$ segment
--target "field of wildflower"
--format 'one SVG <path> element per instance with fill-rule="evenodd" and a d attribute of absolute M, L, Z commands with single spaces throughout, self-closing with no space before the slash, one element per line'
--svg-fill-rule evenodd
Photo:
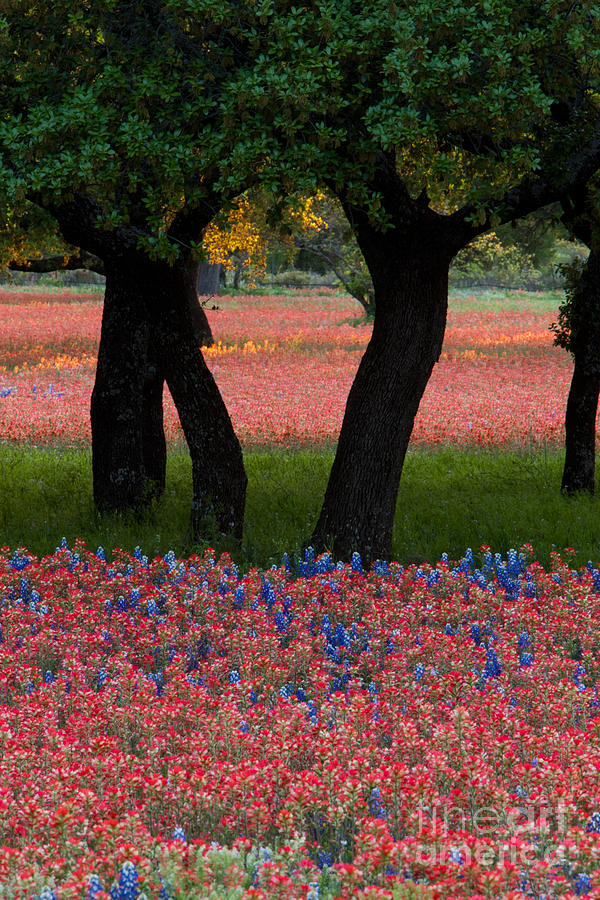
<path fill-rule="evenodd" d="M 346 397 L 370 334 L 370 325 L 358 323 L 358 304 L 327 289 L 312 290 L 289 296 L 219 297 L 219 310 L 208 312 L 216 343 L 205 354 L 230 411 L 235 428 L 245 447 L 274 445 L 291 447 L 332 445 L 341 425 Z M 439 446 L 447 443 L 482 447 L 560 446 L 571 365 L 569 355 L 553 346 L 548 325 L 556 315 L 556 307 L 534 303 L 526 293 L 513 292 L 502 302 L 466 298 L 452 301 L 444 350 L 419 411 L 413 436 L 413 446 Z M 0 291 L 0 432 L 3 440 L 76 446 L 89 442 L 89 406 L 101 320 L 101 299 L 98 294 L 48 293 Z M 166 395 L 166 425 L 170 442 L 181 442 L 182 437 L 175 410 Z"/>
<path fill-rule="evenodd" d="M 356 555 L 349 567 L 308 553 L 295 569 L 286 558 L 280 567 L 241 574 L 227 557 L 154 558 L 117 551 L 110 563 L 103 552 L 63 545 L 41 561 L 20 550 L 0 557 L 1 628 L 0 709 L 0 898 L 311 898 L 531 898 L 600 896 L 600 713 L 599 672 L 600 573 L 591 564 L 576 572 L 556 554 L 550 573 L 528 558 L 528 548 L 502 559 L 485 548 L 458 561 L 407 567 L 379 563 L 366 573 Z"/>
<path fill-rule="evenodd" d="M 356 554 L 348 566 L 307 552 L 266 570 L 241 571 L 231 558 L 210 551 L 184 559 L 69 544 L 57 535 L 57 551 L 39 560 L 24 548 L 0 550 L 0 900 L 442 900 L 600 898 L 600 573 L 596 562 L 575 566 L 575 552 L 553 553 L 551 567 L 542 568 L 527 545 L 502 557 L 486 547 L 426 564 L 377 563 L 367 572 Z M 206 356 L 246 446 L 308 446 L 332 443 L 341 422 L 344 400 L 369 332 L 346 297 L 315 290 L 295 297 L 224 298 L 210 318 L 217 344 Z M 570 368 L 569 357 L 550 343 L 551 304 L 516 294 L 484 303 L 465 296 L 452 302 L 446 344 L 418 418 L 414 441 L 425 446 L 449 443 L 483 447 L 558 446 Z M 98 295 L 0 293 L 0 441 L 76 447 L 88 441 L 87 413 L 101 313 Z M 167 397 L 170 441 L 182 440 Z"/>

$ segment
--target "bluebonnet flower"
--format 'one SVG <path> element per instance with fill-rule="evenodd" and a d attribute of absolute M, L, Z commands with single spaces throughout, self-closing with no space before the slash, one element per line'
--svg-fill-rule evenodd
<path fill-rule="evenodd" d="M 304 558 L 300 561 L 298 569 L 299 569 L 299 575 L 305 577 L 309 577 L 316 574 L 315 555 L 314 547 L 307 547 L 304 554 Z"/>
<path fill-rule="evenodd" d="M 163 558 L 163 560 L 167 565 L 170 573 L 176 566 L 175 558 L 175 554 L 172 549 L 167 552 Z"/>
<path fill-rule="evenodd" d="M 230 673 L 229 678 L 229 683 L 233 685 L 239 683 L 241 679 L 240 673 L 237 669 L 233 669 Z"/>
<path fill-rule="evenodd" d="M 588 822 L 586 826 L 586 832 L 600 834 L 600 814 L 598 811 L 594 811 Z"/>
<path fill-rule="evenodd" d="M 99 560 L 106 561 L 106 556 L 104 548 L 101 546 L 99 546 L 96 552 L 96 555 Z"/>
<path fill-rule="evenodd" d="M 162 695 L 164 686 L 164 674 L 162 670 L 160 670 L 155 673 L 150 673 L 148 676 L 149 680 L 153 681 L 156 687 L 157 695 L 160 696 Z"/>
<path fill-rule="evenodd" d="M 583 874 L 578 875 L 576 879 L 574 884 L 575 892 L 578 896 L 582 896 L 586 895 L 590 892 L 592 888 L 592 884 L 590 875 L 586 873 L 581 873 Z"/>
<path fill-rule="evenodd" d="M 444 628 L 445 634 L 446 634 L 450 636 L 454 636 L 456 633 L 452 626 L 448 623 L 447 623 Z"/>
<path fill-rule="evenodd" d="M 138 874 L 135 864 L 130 861 L 126 861 L 123 865 L 120 872 L 118 888 L 119 892 L 117 896 L 119 900 L 137 900 L 140 894 Z"/>
<path fill-rule="evenodd" d="M 313 724 L 317 721 L 318 715 L 316 707 L 313 701 L 309 700 L 307 703 L 309 721 Z"/>
<path fill-rule="evenodd" d="M 534 657 L 532 653 L 528 652 L 523 652 L 520 657 L 520 665 L 523 667 L 528 667 L 532 665 L 534 661 Z"/>
<path fill-rule="evenodd" d="M 286 632 L 287 628 L 287 624 L 285 614 L 280 610 L 278 610 L 275 615 L 274 620 L 275 625 L 279 633 Z"/>
<path fill-rule="evenodd" d="M 155 615 L 159 612 L 159 608 L 154 598 L 150 597 L 147 601 L 147 611 L 148 615 Z"/>
<path fill-rule="evenodd" d="M 331 557 L 331 554 L 327 552 L 320 557 L 316 562 L 315 567 L 315 574 L 323 574 L 331 572 L 334 568 L 333 561 Z"/>
<path fill-rule="evenodd" d="M 482 638 L 480 625 L 476 622 L 471 626 L 470 631 L 470 635 L 475 643 L 478 645 L 481 643 Z"/>
<path fill-rule="evenodd" d="M 182 843 L 187 843 L 185 832 L 182 827 L 176 826 L 173 832 L 173 840 L 178 840 L 184 842 Z"/>
<path fill-rule="evenodd" d="M 245 734 L 249 732 L 249 727 L 248 723 L 244 720 L 245 721 L 242 721 L 238 727 L 238 729 L 240 732 Z"/>
<path fill-rule="evenodd" d="M 159 891 L 159 900 L 170 900 L 174 897 L 172 893 L 161 875 L 158 876 L 161 887 L 160 887 Z"/>
<path fill-rule="evenodd" d="M 103 890 L 101 881 L 98 875 L 94 873 L 89 876 L 88 887 L 88 891 L 87 900 L 94 900 L 97 894 Z"/>
<path fill-rule="evenodd" d="M 10 563 L 11 568 L 16 571 L 22 571 L 30 564 L 31 560 L 28 556 L 20 554 L 17 549 L 13 554 Z"/>
<path fill-rule="evenodd" d="M 356 551 L 352 553 L 351 562 L 351 571 L 361 574 L 363 569 L 361 555 Z"/>
<path fill-rule="evenodd" d="M 579 664 L 574 674 L 573 681 L 576 686 L 577 686 L 578 690 L 583 691 L 585 690 L 585 685 L 582 679 L 586 672 L 585 668 Z"/>
<path fill-rule="evenodd" d="M 421 663 L 417 663 L 414 673 L 415 681 L 420 681 L 423 677 L 425 673 L 425 668 Z"/>
<path fill-rule="evenodd" d="M 372 816 L 380 818 L 387 818 L 386 808 L 382 805 L 379 786 L 372 789 L 370 801 L 370 812 Z"/>
<path fill-rule="evenodd" d="M 495 677 L 500 675 L 502 671 L 502 667 L 498 659 L 496 652 L 493 648 L 488 648 L 486 655 L 486 662 L 484 672 L 484 677 Z"/>
<path fill-rule="evenodd" d="M 518 641 L 518 647 L 520 650 L 529 649 L 531 646 L 531 640 L 527 632 L 523 631 L 519 636 Z"/>
<path fill-rule="evenodd" d="M 41 890 L 39 897 L 39 900 L 57 900 L 56 894 L 53 888 L 48 886 L 44 886 Z"/>
<path fill-rule="evenodd" d="M 44 679 L 45 683 L 52 683 L 54 680 L 54 675 L 52 671 L 51 670 L 47 670 L 44 676 Z"/>

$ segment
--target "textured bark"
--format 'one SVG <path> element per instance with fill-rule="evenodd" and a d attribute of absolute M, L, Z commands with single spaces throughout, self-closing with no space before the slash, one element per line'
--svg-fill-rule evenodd
<path fill-rule="evenodd" d="M 149 335 L 149 322 L 145 313 L 144 296 L 136 272 L 129 265 L 117 260 L 106 262 L 106 284 L 102 324 L 95 383 L 91 400 L 92 459 L 94 501 L 101 512 L 123 512 L 127 510 L 139 510 L 147 500 L 141 429 L 144 381 Z"/>
<path fill-rule="evenodd" d="M 220 290 L 220 282 L 221 264 L 202 263 L 198 269 L 198 274 L 197 291 L 200 296 L 215 296 L 219 294 Z"/>
<path fill-rule="evenodd" d="M 163 397 L 164 377 L 159 365 L 156 337 L 153 333 L 149 337 L 143 392 L 141 428 L 142 453 L 147 499 L 157 499 L 163 494 L 166 483 L 166 463 L 167 455 L 164 428 Z"/>
<path fill-rule="evenodd" d="M 335 556 L 348 559 L 354 550 L 360 552 L 364 562 L 390 557 L 395 508 L 402 468 L 416 413 L 434 365 L 440 354 L 446 322 L 448 269 L 451 254 L 444 246 L 436 245 L 435 234 L 422 234 L 421 239 L 399 247 L 396 241 L 365 225 L 356 234 L 375 282 L 375 315 L 373 332 L 349 394 L 336 454 L 319 519 L 313 535 L 313 545 L 319 549 L 332 548 Z"/>
<path fill-rule="evenodd" d="M 209 537 L 216 531 L 241 539 L 247 478 L 245 473 L 241 448 L 220 393 L 203 357 L 194 334 L 192 311 L 197 295 L 198 264 L 190 259 L 181 259 L 176 266 L 170 267 L 163 263 L 150 263 L 144 273 L 147 309 L 155 347 L 157 368 L 166 381 L 176 406 L 192 460 L 193 488 L 192 513 L 192 532 L 194 539 Z"/>
<path fill-rule="evenodd" d="M 573 326 L 571 345 L 574 358 L 574 367 L 565 416 L 565 460 L 562 482 L 562 491 L 569 494 L 579 491 L 595 492 L 595 465 L 596 419 L 600 389 L 600 253 L 592 249 L 573 301 Z"/>

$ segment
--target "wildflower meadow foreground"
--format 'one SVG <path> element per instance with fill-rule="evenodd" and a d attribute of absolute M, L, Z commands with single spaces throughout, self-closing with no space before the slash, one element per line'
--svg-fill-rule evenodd
<path fill-rule="evenodd" d="M 120 898 L 223 898 L 505 898 L 600 897 L 600 691 L 600 572 L 591 565 L 576 571 L 555 553 L 551 572 L 534 562 L 527 547 L 502 559 L 485 548 L 458 561 L 407 567 L 379 562 L 365 572 L 357 555 L 349 567 L 308 551 L 300 561 L 242 575 L 228 557 L 154 558 L 115 550 L 113 558 L 64 542 L 53 555 L 38 561 L 22 549 L 0 555 L 0 744 L 0 898 Z"/>

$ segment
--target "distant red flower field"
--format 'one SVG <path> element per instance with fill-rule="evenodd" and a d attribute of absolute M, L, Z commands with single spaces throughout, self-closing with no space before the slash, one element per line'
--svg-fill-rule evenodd
<path fill-rule="evenodd" d="M 360 323 L 357 303 L 330 290 L 299 291 L 293 296 L 222 297 L 219 310 L 208 312 L 217 345 L 204 352 L 244 445 L 312 446 L 336 441 L 348 392 L 370 333 L 370 325 Z M 563 438 L 563 417 L 571 370 L 569 355 L 553 346 L 548 326 L 554 315 L 542 310 L 526 294 L 514 292 L 502 303 L 482 305 L 475 299 L 451 303 L 445 345 L 415 422 L 413 444 L 427 446 L 454 443 L 485 447 L 559 445 Z M 97 294 L 82 295 L 33 293 L 5 291 L 0 294 L 0 439 L 32 443 L 77 445 L 89 441 L 89 406 L 101 320 L 101 302 Z M 183 439 L 174 407 L 166 391 L 166 428 L 171 442 Z"/>

